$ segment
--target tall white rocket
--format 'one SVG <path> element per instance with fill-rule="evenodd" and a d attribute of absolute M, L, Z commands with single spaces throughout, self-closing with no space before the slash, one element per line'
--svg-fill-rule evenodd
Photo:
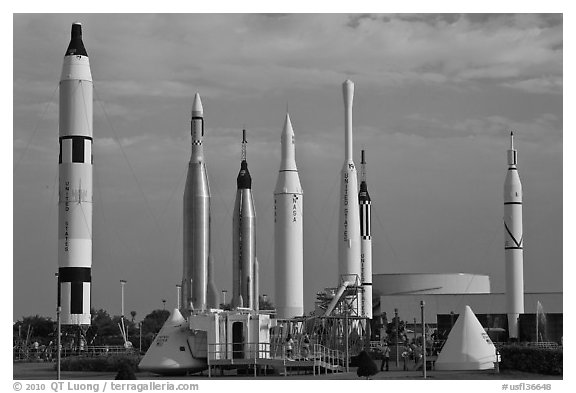
<path fill-rule="evenodd" d="M 277 317 L 281 319 L 304 315 L 303 296 L 303 193 L 295 160 L 295 138 L 289 114 L 287 113 L 281 138 L 281 162 L 274 194 L 275 263 L 275 297 Z"/>
<path fill-rule="evenodd" d="M 510 148 L 507 152 L 508 165 L 508 169 L 504 185 L 504 210 L 506 285 L 507 312 L 508 318 L 509 338 L 518 338 L 518 319 L 520 314 L 524 313 L 523 256 L 523 235 L 522 212 L 522 187 L 517 168 L 517 152 L 514 148 L 513 133 L 510 133 Z"/>
<path fill-rule="evenodd" d="M 181 311 L 186 315 L 192 310 L 205 310 L 210 307 L 218 306 L 208 304 L 208 294 L 209 286 L 208 281 L 210 269 L 209 264 L 213 261 L 209 258 L 210 254 L 210 192 L 203 147 L 204 133 L 204 113 L 200 96 L 197 92 L 192 105 L 191 118 L 191 152 L 183 198 L 183 267 Z"/>
<path fill-rule="evenodd" d="M 59 285 L 62 312 L 62 325 L 90 325 L 92 248 L 93 168 L 93 85 L 88 56 L 82 40 L 82 27 L 80 23 L 73 23 L 71 31 L 71 39 L 64 58 L 60 82 L 59 97 L 59 227 L 58 237 Z"/>
<path fill-rule="evenodd" d="M 372 319 L 373 315 L 372 308 L 372 252 L 371 227 L 371 199 L 368 191 L 366 179 L 366 170 L 365 151 L 362 149 L 361 172 L 361 179 L 359 195 L 360 223 L 361 247 L 361 280 L 363 291 L 360 315 Z"/>
<path fill-rule="evenodd" d="M 353 160 L 353 140 L 352 113 L 354 89 L 354 83 L 347 79 L 343 84 L 343 92 L 345 115 L 345 158 L 343 167 L 341 173 L 341 193 L 339 221 L 338 243 L 339 247 L 339 274 L 348 280 L 361 279 L 360 242 L 360 223 L 358 193 L 357 172 Z"/>

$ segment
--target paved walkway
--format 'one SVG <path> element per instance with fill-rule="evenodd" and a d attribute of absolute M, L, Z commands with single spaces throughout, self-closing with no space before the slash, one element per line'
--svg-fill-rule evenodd
<path fill-rule="evenodd" d="M 427 372 L 427 377 L 431 380 L 563 380 L 562 376 L 554 376 L 513 371 L 506 371 L 496 374 L 493 370 L 477 371 L 436 371 L 432 370 Z M 13 363 L 13 380 L 56 380 L 56 374 L 53 363 Z M 318 375 L 306 374 L 283 376 L 274 375 L 257 377 L 257 379 L 268 380 L 307 380 L 311 379 L 326 380 L 359 380 L 355 368 L 351 368 L 350 372 Z M 390 362 L 390 372 L 380 372 L 370 379 L 377 380 L 391 379 L 396 380 L 422 380 L 422 371 L 404 371 L 402 367 L 395 369 L 395 362 Z M 112 372 L 82 372 L 62 371 L 62 379 L 69 380 L 114 380 L 116 373 Z M 201 375 L 164 377 L 145 372 L 136 373 L 137 378 L 143 380 L 208 380 L 207 370 Z M 250 379 L 254 378 L 252 374 L 238 375 L 228 374 L 221 378 L 218 371 L 211 380 Z M 381 366 L 378 360 L 376 365 Z"/>

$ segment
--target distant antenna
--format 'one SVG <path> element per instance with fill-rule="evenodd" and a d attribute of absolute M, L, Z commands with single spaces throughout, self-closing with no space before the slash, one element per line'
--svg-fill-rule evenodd
<path fill-rule="evenodd" d="M 361 182 L 366 182 L 366 169 L 365 154 L 365 150 L 362 150 L 361 153 Z"/>
<path fill-rule="evenodd" d="M 243 129 L 243 138 L 242 142 L 241 159 L 242 161 L 246 161 L 246 143 L 247 145 L 246 136 L 246 131 L 247 130 Z"/>

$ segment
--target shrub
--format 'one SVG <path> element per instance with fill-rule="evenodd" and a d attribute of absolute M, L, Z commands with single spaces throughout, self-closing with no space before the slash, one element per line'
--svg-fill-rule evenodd
<path fill-rule="evenodd" d="M 68 357 L 61 360 L 61 370 L 66 371 L 94 371 L 115 372 L 126 367 L 134 371 L 138 370 L 138 364 L 140 360 L 140 356 L 133 354 L 122 354 L 118 355 L 89 357 L 80 356 L 78 357 Z"/>
<path fill-rule="evenodd" d="M 358 366 L 357 373 L 358 377 L 364 377 L 368 378 L 378 373 L 378 369 L 376 364 L 369 355 L 366 351 L 362 351 L 358 356 Z"/>
<path fill-rule="evenodd" d="M 118 368 L 118 372 L 115 378 L 117 380 L 133 380 L 137 379 L 134 373 L 135 368 L 134 370 L 132 363 L 131 365 L 130 362 L 125 361 L 120 363 Z"/>
<path fill-rule="evenodd" d="M 519 346 L 515 345 L 505 346 L 500 349 L 501 359 L 500 368 L 503 370 L 508 369 L 534 373 L 550 375 L 563 375 L 563 351 L 560 349 L 549 349 Z"/>

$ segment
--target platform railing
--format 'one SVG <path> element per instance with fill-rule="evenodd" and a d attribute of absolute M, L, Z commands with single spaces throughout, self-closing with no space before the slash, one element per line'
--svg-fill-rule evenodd
<path fill-rule="evenodd" d="M 313 350 L 311 356 L 313 359 L 313 375 L 320 374 L 323 367 L 326 375 L 329 369 L 333 372 L 335 371 L 339 371 L 346 366 L 346 362 L 350 360 L 346 358 L 345 353 L 339 350 L 334 350 L 319 344 L 313 344 Z"/>

